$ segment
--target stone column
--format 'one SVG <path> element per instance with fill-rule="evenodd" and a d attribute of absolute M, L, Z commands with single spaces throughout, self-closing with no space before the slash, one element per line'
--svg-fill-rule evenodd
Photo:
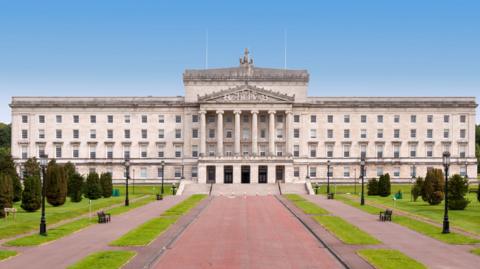
<path fill-rule="evenodd" d="M 237 110 L 235 112 L 234 110 L 235 118 L 235 128 L 234 147 L 234 152 L 235 156 L 239 156 L 241 155 L 240 144 L 241 138 L 240 133 L 241 135 L 240 128 L 240 117 L 241 111 Z"/>
<path fill-rule="evenodd" d="M 253 156 L 257 156 L 258 154 L 258 137 L 257 139 L 258 133 L 258 125 L 257 121 L 258 111 L 254 110 L 252 112 L 251 110 L 252 116 L 252 152 Z"/>
<path fill-rule="evenodd" d="M 292 156 L 292 143 L 291 145 L 292 137 L 292 111 L 286 111 L 286 123 L 285 132 L 286 150 L 286 156 Z"/>
<path fill-rule="evenodd" d="M 206 156 L 206 111 L 201 111 L 199 112 L 200 116 L 200 156 Z"/>
<path fill-rule="evenodd" d="M 273 111 L 268 111 L 269 115 L 269 152 L 270 156 L 275 156 L 275 113 L 277 112 Z"/>
<path fill-rule="evenodd" d="M 223 156 L 223 115 L 224 111 L 223 110 L 219 110 L 215 113 L 217 113 L 217 156 Z"/>

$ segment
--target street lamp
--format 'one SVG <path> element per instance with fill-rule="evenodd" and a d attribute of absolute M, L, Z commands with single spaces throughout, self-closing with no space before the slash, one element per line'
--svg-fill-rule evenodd
<path fill-rule="evenodd" d="M 361 158 L 360 164 L 361 168 L 361 182 L 362 186 L 361 191 L 361 205 L 363 206 L 365 204 L 364 195 L 364 178 L 365 170 L 364 172 L 365 166 L 365 154 L 362 153 Z"/>
<path fill-rule="evenodd" d="M 330 194 L 329 182 L 330 176 L 330 160 L 328 160 L 327 163 L 327 194 Z"/>
<path fill-rule="evenodd" d="M 415 162 L 412 167 L 411 182 L 411 193 L 410 197 L 411 199 L 409 200 L 413 201 L 413 188 L 416 177 L 416 167 Z"/>
<path fill-rule="evenodd" d="M 43 236 L 47 236 L 47 229 L 46 225 L 45 208 L 46 191 L 45 176 L 45 172 L 48 162 L 48 155 L 44 154 L 40 156 L 40 161 L 41 173 L 40 173 L 42 184 L 42 196 L 41 213 L 40 230 L 39 234 Z"/>
<path fill-rule="evenodd" d="M 161 162 L 162 172 L 161 187 L 161 194 L 163 198 L 164 190 L 164 169 L 165 163 L 163 159 Z"/>
<path fill-rule="evenodd" d="M 130 162 L 129 157 L 126 157 L 124 163 L 124 164 L 126 171 L 126 193 L 125 202 L 125 206 L 129 206 L 129 196 L 128 181 L 130 176 L 129 174 Z"/>
<path fill-rule="evenodd" d="M 444 212 L 443 229 L 442 233 L 444 234 L 448 234 L 449 232 L 449 228 L 448 209 L 448 173 L 450 162 L 450 153 L 447 151 L 443 153 L 443 164 L 445 171 L 445 205 Z"/>
<path fill-rule="evenodd" d="M 465 178 L 468 179 L 468 163 L 469 162 L 465 161 Z"/>

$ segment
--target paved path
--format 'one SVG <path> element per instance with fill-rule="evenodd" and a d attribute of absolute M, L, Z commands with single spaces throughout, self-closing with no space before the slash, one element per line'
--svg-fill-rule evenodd
<path fill-rule="evenodd" d="M 132 229 L 152 218 L 158 216 L 163 212 L 172 206 L 184 200 L 187 196 L 166 196 L 163 201 L 156 201 L 117 216 L 112 216 L 112 222 L 105 224 L 99 224 L 93 225 L 73 234 L 47 244 L 36 247 L 23 248 L 20 255 L 2 262 L 0 262 L 0 268 L 17 269 L 15 268 L 23 269 L 27 268 L 31 269 L 36 268 L 48 269 L 65 268 L 81 259 L 91 253 L 109 248 L 107 244 L 116 239 Z"/>
<path fill-rule="evenodd" d="M 291 214 L 274 196 L 223 197 L 214 198 L 208 207 L 202 212 L 197 220 L 188 227 L 172 246 L 172 248 L 167 250 L 156 265 L 156 268 L 274 268 L 341 268 L 341 266 L 335 259 Z"/>
<path fill-rule="evenodd" d="M 304 197 L 331 212 L 335 215 L 339 216 L 382 241 L 389 248 L 396 249 L 417 260 L 425 265 L 429 268 L 460 268 L 464 269 L 471 268 L 479 268 L 480 262 L 480 257 L 470 253 L 460 246 L 453 245 L 444 243 L 426 236 L 394 223 L 385 222 L 379 222 L 377 217 L 335 200 L 328 200 L 322 196 L 304 196 Z"/>

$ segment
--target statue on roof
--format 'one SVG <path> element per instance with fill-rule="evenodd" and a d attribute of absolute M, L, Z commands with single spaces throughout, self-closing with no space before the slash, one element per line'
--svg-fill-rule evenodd
<path fill-rule="evenodd" d="M 243 60 L 242 58 L 238 59 L 240 60 L 240 65 L 243 66 L 250 67 L 248 66 L 253 65 L 253 59 L 249 59 L 249 53 L 248 48 L 245 48 L 244 53 Z"/>

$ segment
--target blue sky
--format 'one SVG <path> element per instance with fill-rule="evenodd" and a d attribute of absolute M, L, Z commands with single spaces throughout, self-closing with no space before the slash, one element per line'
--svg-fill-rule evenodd
<path fill-rule="evenodd" d="M 0 0 L 0 121 L 10 122 L 9 102 L 14 95 L 39 95 L 56 96 L 101 95 L 108 96 L 151 95 L 160 96 L 183 95 L 182 76 L 184 68 L 205 68 L 205 35 L 207 28 L 209 35 L 209 67 L 236 66 L 244 48 L 249 46 L 257 66 L 282 68 L 284 64 L 284 30 L 287 30 L 287 68 L 308 69 L 311 77 L 309 95 L 316 96 L 472 96 L 480 97 L 480 1 L 357 1 L 191 1 L 20 1 Z"/>

